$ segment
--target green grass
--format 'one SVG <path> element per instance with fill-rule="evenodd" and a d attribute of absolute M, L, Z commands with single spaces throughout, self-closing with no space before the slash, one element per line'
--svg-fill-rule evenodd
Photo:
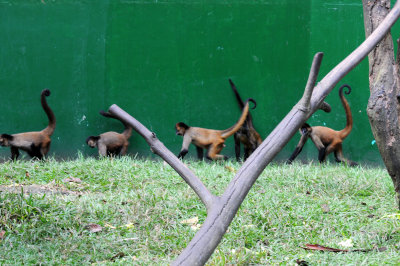
<path fill-rule="evenodd" d="M 206 216 L 205 208 L 194 193 L 170 167 L 159 161 L 139 160 L 127 157 L 115 160 L 86 158 L 81 158 L 72 161 L 58 162 L 51 159 L 47 162 L 29 161 L 7 162 L 0 165 L 0 230 L 6 232 L 0 243 L 0 264 L 114 264 L 166 265 L 175 258 L 195 234 L 190 225 L 180 222 L 197 216 L 201 225 Z M 269 165 L 251 190 L 218 248 L 209 261 L 210 265 L 239 264 L 294 264 L 297 259 L 304 260 L 313 264 L 360 265 L 394 264 L 400 262 L 400 221 L 395 204 L 392 181 L 384 169 L 376 168 L 349 168 L 341 165 L 295 164 L 291 166 L 283 165 Z M 230 160 L 227 164 L 184 161 L 214 193 L 221 194 L 234 175 L 225 165 L 237 170 L 241 165 Z M 351 249 L 388 248 L 382 252 L 373 251 L 369 252 L 334 253 L 304 250 L 300 247 L 308 243 L 343 248 L 338 243 L 350 238 L 354 245 Z M 26 185 L 26 189 L 43 190 L 47 193 L 10 193 L 10 188 L 19 184 Z M 93 223 L 104 227 L 101 232 L 91 233 L 86 226 Z M 80 178 L 82 183 L 66 182 L 66 178 Z M 55 190 L 63 193 L 48 193 Z"/>

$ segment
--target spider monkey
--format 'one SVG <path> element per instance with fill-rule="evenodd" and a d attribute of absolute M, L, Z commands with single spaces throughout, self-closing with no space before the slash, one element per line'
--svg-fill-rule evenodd
<path fill-rule="evenodd" d="M 225 130 L 215 130 L 196 127 L 191 127 L 182 122 L 177 123 L 175 126 L 177 135 L 183 136 L 183 142 L 181 150 L 177 157 L 183 159 L 188 152 L 188 148 L 191 142 L 196 146 L 198 158 L 201 160 L 203 159 L 203 148 L 208 150 L 206 158 L 210 160 L 227 159 L 228 157 L 219 154 L 225 145 L 225 139 L 232 135 L 237 131 L 238 131 L 245 121 L 249 110 L 249 101 L 254 102 L 253 110 L 256 106 L 256 101 L 249 97 L 246 101 L 240 117 L 236 124 L 229 128 Z"/>
<path fill-rule="evenodd" d="M 124 124 L 125 128 L 122 133 L 113 132 L 113 131 L 103 133 L 98 136 L 90 136 L 86 139 L 86 143 L 92 148 L 97 147 L 100 156 L 110 156 L 125 155 L 127 151 L 129 145 L 129 141 L 128 141 L 132 134 L 132 127 L 125 123 L 124 121 L 120 120 Z M 102 110 L 99 113 L 105 117 L 112 118 L 119 120 L 118 118 L 111 114 Z"/>
<path fill-rule="evenodd" d="M 41 131 L 35 132 L 28 132 L 9 135 L 10 134 L 0 134 L 0 145 L 6 147 L 10 147 L 11 153 L 11 159 L 16 160 L 19 156 L 19 149 L 27 152 L 30 157 L 35 158 L 42 159 L 48 152 L 50 148 L 51 141 L 51 137 L 55 129 L 56 125 L 56 119 L 53 112 L 46 102 L 46 97 L 50 96 L 50 90 L 44 89 L 41 93 L 41 105 L 48 117 L 49 122 L 47 127 Z"/>
<path fill-rule="evenodd" d="M 332 129 L 327 127 L 317 126 L 312 127 L 305 122 L 299 130 L 302 136 L 293 153 L 290 157 L 287 162 L 289 165 L 294 160 L 301 151 L 308 138 L 310 137 L 319 152 L 318 159 L 321 164 L 331 152 L 334 152 L 335 158 L 337 162 L 342 162 L 346 163 L 351 166 L 355 166 L 359 164 L 344 158 L 342 151 L 342 143 L 345 138 L 350 134 L 353 125 L 353 121 L 351 111 L 348 103 L 343 94 L 343 88 L 348 88 L 346 94 L 350 94 L 352 88 L 346 84 L 340 87 L 339 92 L 339 96 L 346 113 L 346 118 L 347 120 L 345 128 L 339 131 L 336 131 Z"/>
<path fill-rule="evenodd" d="M 259 134 L 255 129 L 253 123 L 250 111 L 247 116 L 245 121 L 238 131 L 234 133 L 235 148 L 235 152 L 237 161 L 241 160 L 240 159 L 240 143 L 242 143 L 244 147 L 244 162 L 254 151 L 262 142 L 262 140 Z M 240 109 L 244 109 L 244 104 L 238 92 L 234 83 L 229 78 L 229 82 L 231 87 L 234 92 Z"/>

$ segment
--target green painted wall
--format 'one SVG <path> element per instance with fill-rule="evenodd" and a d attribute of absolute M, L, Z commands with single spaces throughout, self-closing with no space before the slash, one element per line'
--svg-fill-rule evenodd
<path fill-rule="evenodd" d="M 112 130 L 120 131 L 123 127 L 119 122 L 101 117 L 97 112 L 116 103 L 156 133 L 160 140 L 175 153 L 179 152 L 182 138 L 175 135 L 174 124 L 181 120 L 190 125 L 223 130 L 232 125 L 240 114 L 227 80 L 232 77 L 243 97 L 254 97 L 259 105 L 252 112 L 256 127 L 264 139 L 287 113 L 302 95 L 314 52 L 325 52 L 320 78 L 324 75 L 364 40 L 364 33 L 361 1 L 299 0 L 268 1 L 264 0 L 193 0 L 189 1 L 177 0 L 96 0 L 16 0 L 0 2 L 0 86 L 1 94 L 0 131 L 8 133 L 39 130 L 46 126 L 47 120 L 39 102 L 40 91 L 47 87 L 53 92 L 48 100 L 56 115 L 58 123 L 53 139 L 51 154 L 61 157 L 74 157 L 79 149 L 86 155 L 95 155 L 96 151 L 88 148 L 84 141 L 89 136 Z M 356 161 L 381 162 L 376 146 L 371 144 L 373 139 L 365 111 L 369 95 L 367 61 L 365 61 L 343 80 L 353 86 L 353 92 L 348 97 L 355 121 L 354 130 L 345 142 L 344 154 Z M 327 99 L 334 109 L 330 115 L 318 112 L 308 121 L 313 125 L 325 125 L 340 130 L 345 124 L 345 113 L 339 101 L 336 88 Z M 149 157 L 150 151 L 144 140 L 135 133 L 131 139 L 130 153 Z M 277 158 L 285 159 L 299 140 L 297 135 Z M 310 141 L 301 157 L 316 158 L 317 154 Z M 233 139 L 229 139 L 223 153 L 233 157 Z M 0 156 L 9 156 L 9 150 L 0 147 Z"/>

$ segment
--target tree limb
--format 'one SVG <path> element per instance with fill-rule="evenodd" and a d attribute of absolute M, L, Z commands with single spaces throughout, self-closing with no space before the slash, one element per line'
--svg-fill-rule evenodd
<path fill-rule="evenodd" d="M 319 71 L 323 56 L 323 52 L 318 52 L 320 53 L 315 54 L 311 68 L 306 86 L 304 92 L 303 96 L 299 102 L 296 106 L 299 110 L 303 111 L 308 114 L 310 111 L 310 101 L 311 97 L 315 84 Z"/>

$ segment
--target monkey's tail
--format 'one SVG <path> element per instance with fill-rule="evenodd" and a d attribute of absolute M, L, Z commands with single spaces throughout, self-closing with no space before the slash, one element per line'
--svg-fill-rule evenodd
<path fill-rule="evenodd" d="M 239 94 L 235 85 L 231 79 L 229 79 L 229 82 L 231 87 L 234 92 L 236 98 L 240 109 L 242 110 L 244 107 L 244 103 Z"/>
<path fill-rule="evenodd" d="M 240 95 L 237 90 L 236 86 L 235 85 L 231 79 L 229 79 L 229 82 L 232 89 L 234 93 L 238 103 L 240 109 L 242 110 L 244 107 L 244 103 Z M 247 116 L 247 120 L 248 124 L 250 127 L 254 127 L 253 125 L 251 113 L 249 112 Z"/>
<path fill-rule="evenodd" d="M 123 121 L 119 119 L 115 116 L 108 112 L 106 112 L 102 110 L 101 109 L 99 113 L 105 117 L 110 118 L 112 118 L 118 120 L 123 124 L 125 128 L 122 133 L 128 140 L 131 137 L 132 133 L 132 127 Z"/>
<path fill-rule="evenodd" d="M 346 99 L 343 94 L 343 90 L 345 87 L 349 89 L 344 93 L 346 94 L 350 94 L 351 90 L 351 88 L 349 85 L 345 84 L 341 86 L 339 90 L 339 96 L 346 113 L 346 118 L 347 122 L 346 123 L 346 127 L 340 131 L 339 132 L 340 135 L 342 139 L 346 138 L 350 133 L 352 129 L 353 125 L 353 121 L 350 107 Z"/>
<path fill-rule="evenodd" d="M 254 99 L 250 98 L 246 100 L 242 113 L 237 123 L 231 127 L 227 129 L 222 131 L 221 137 L 225 139 L 232 135 L 236 132 L 238 131 L 245 121 L 248 113 L 249 111 L 249 104 L 248 102 L 250 101 L 254 103 L 254 107 L 252 108 L 253 110 L 256 106 L 256 102 Z"/>
<path fill-rule="evenodd" d="M 49 136 L 51 136 L 53 133 L 55 129 L 56 125 L 56 119 L 54 114 L 52 110 L 47 103 L 46 97 L 50 96 L 50 90 L 46 89 L 43 89 L 41 93 L 41 103 L 42 107 L 46 113 L 48 117 L 49 122 L 47 127 L 41 131 L 43 132 Z"/>

